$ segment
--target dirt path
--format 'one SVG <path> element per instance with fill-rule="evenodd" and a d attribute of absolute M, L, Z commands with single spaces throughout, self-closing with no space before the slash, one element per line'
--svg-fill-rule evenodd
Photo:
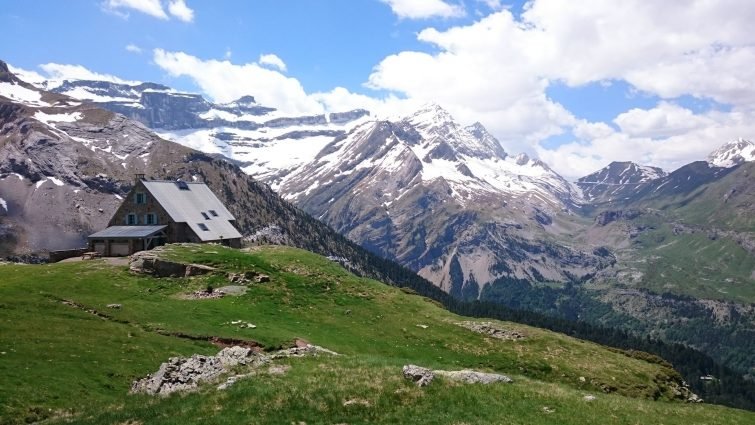
<path fill-rule="evenodd" d="M 101 259 L 107 264 L 114 266 L 128 266 L 129 257 L 105 257 Z M 66 263 L 86 261 L 98 261 L 96 260 L 83 260 L 78 256 L 70 258 L 59 261 L 61 263 Z"/>

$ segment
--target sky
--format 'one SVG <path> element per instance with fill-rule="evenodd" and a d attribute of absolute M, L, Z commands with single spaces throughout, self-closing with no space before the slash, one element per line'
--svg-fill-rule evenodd
<path fill-rule="evenodd" d="M 527 152 L 540 158 L 569 179 L 588 174 L 614 161 L 630 160 L 671 170 L 702 158 L 722 144 L 735 138 L 755 139 L 755 30 L 755 2 L 748 0 L 677 0 L 673 1 L 615 0 L 225 0 L 0 0 L 0 25 L 4 34 L 0 57 L 18 71 L 33 71 L 46 78 L 76 78 L 158 82 L 224 103 L 251 93 L 260 103 L 297 115 L 366 108 L 379 117 L 398 117 L 432 101 L 446 108 L 463 124 L 484 123 L 509 153 Z"/>

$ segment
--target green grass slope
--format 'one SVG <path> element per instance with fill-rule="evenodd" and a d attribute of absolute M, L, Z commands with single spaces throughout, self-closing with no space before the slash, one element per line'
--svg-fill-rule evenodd
<path fill-rule="evenodd" d="M 685 226 L 682 232 L 674 231 L 675 226 L 664 222 L 662 216 L 654 215 L 646 215 L 632 221 L 632 225 L 648 228 L 634 239 L 629 256 L 628 266 L 643 273 L 639 285 L 658 293 L 668 292 L 700 298 L 724 300 L 747 304 L 755 303 L 755 257 L 732 239 L 724 234 L 716 234 L 703 228 Z"/>
<path fill-rule="evenodd" d="M 223 273 L 187 279 L 135 276 L 123 266 L 113 266 L 102 260 L 34 266 L 0 265 L 0 423 L 34 422 L 162 424 L 315 423 L 526 423 L 603 424 L 610 423 L 697 423 L 746 424 L 755 422 L 755 413 L 721 407 L 672 401 L 676 372 L 651 357 L 651 362 L 564 335 L 512 323 L 499 322 L 501 326 L 527 335 L 519 341 L 494 340 L 456 325 L 468 319 L 451 314 L 425 298 L 370 280 L 356 277 L 323 257 L 292 248 L 267 247 L 245 252 L 213 246 L 173 246 L 165 254 L 178 260 L 213 265 L 225 271 L 253 270 L 272 276 L 269 283 L 251 285 L 246 295 L 207 300 L 188 300 L 180 296 L 194 290 L 228 284 Z M 282 360 L 292 368 L 284 375 L 260 374 L 219 392 L 211 384 L 194 393 L 160 398 L 127 394 L 133 380 L 155 371 L 169 356 L 216 353 L 219 349 L 208 341 L 210 337 L 255 341 L 267 349 L 291 346 L 299 338 L 338 352 L 343 356 Z M 462 385 L 440 379 L 421 389 L 401 377 L 401 367 L 406 363 L 447 370 L 467 368 L 505 373 L 514 378 L 514 384 Z M 242 329 L 230 323 L 239 319 L 258 326 Z M 122 304 L 122 309 L 107 309 L 110 303 Z M 585 401 L 586 394 L 596 395 L 596 401 Z"/>

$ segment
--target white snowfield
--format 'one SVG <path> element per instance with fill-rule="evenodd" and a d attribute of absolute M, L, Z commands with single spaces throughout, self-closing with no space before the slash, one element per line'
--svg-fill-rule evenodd
<path fill-rule="evenodd" d="M 9 212 L 7 202 L 2 198 L 0 198 L 0 207 L 2 207 L 5 212 Z"/>
<path fill-rule="evenodd" d="M 39 121 L 48 125 L 54 122 L 74 122 L 79 120 L 84 116 L 79 112 L 75 112 L 55 114 L 48 114 L 42 111 L 38 111 L 34 113 L 34 118 Z"/>
<path fill-rule="evenodd" d="M 324 147 L 333 140 L 333 136 L 317 135 L 302 138 L 291 136 L 298 132 L 347 131 L 354 126 L 369 120 L 369 116 L 344 124 L 331 123 L 314 125 L 295 125 L 276 127 L 265 127 L 254 130 L 245 130 L 229 127 L 218 127 L 210 129 L 195 129 L 165 132 L 157 130 L 160 137 L 206 153 L 217 153 L 248 164 L 243 167 L 246 173 L 263 180 L 299 167 L 313 160 Z M 232 116 L 237 122 L 253 116 L 239 116 L 224 111 L 210 110 L 224 114 L 216 117 L 231 121 Z M 271 119 L 272 114 L 252 117 L 258 122 L 264 122 Z M 275 190 L 279 188 L 279 183 L 270 181 L 271 187 Z M 202 117 L 208 119 L 209 115 Z"/>
<path fill-rule="evenodd" d="M 84 87 L 76 87 L 61 94 L 63 94 L 77 99 L 98 102 L 119 102 L 132 103 L 135 99 L 138 100 L 138 94 L 134 93 L 136 97 L 115 97 L 99 95 L 88 90 Z"/>
<path fill-rule="evenodd" d="M 42 93 L 38 91 L 30 89 L 18 84 L 7 82 L 0 82 L 0 95 L 13 101 L 25 104 L 29 106 L 50 106 L 50 104 L 41 100 Z"/>

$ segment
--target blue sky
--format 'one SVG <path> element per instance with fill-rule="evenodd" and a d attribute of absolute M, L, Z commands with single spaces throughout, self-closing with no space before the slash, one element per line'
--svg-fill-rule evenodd
<path fill-rule="evenodd" d="M 491 0 L 41 0 L 2 2 L 0 21 L 6 40 L 0 48 L 0 58 L 19 68 L 70 79 L 70 65 L 127 80 L 159 82 L 223 102 L 247 93 L 294 114 L 365 107 L 379 115 L 404 114 L 423 102 L 435 101 L 450 110 L 463 123 L 482 121 L 508 150 L 533 152 L 565 175 L 574 176 L 600 167 L 613 160 L 634 160 L 671 169 L 703 156 L 731 138 L 755 136 L 755 71 L 755 37 L 749 27 L 755 16 L 755 4 L 746 0 L 731 0 L 724 5 L 704 1 L 672 2 L 535 0 L 530 2 Z"/>
<path fill-rule="evenodd" d="M 37 0 L 33 2 L 5 2 L 0 13 L 0 25 L 16 43 L 3 43 L 2 59 L 22 68 L 32 69 L 43 63 L 81 64 L 94 71 L 118 76 L 124 79 L 146 81 L 162 81 L 186 89 L 197 89 L 189 80 L 181 81 L 168 78 L 160 68 L 150 63 L 150 56 L 125 55 L 125 46 L 132 44 L 147 52 L 157 48 L 173 51 L 183 51 L 202 58 L 224 59 L 229 51 L 232 62 L 243 63 L 254 61 L 262 54 L 274 53 L 285 61 L 290 74 L 296 76 L 309 91 L 322 91 L 341 86 L 360 91 L 372 68 L 387 55 L 404 50 L 432 51 L 430 47 L 416 40 L 416 33 L 429 24 L 441 28 L 472 21 L 474 14 L 454 19 L 432 18 L 421 21 L 398 19 L 387 5 L 375 0 L 290 0 L 246 0 L 196 1 L 187 3 L 194 10 L 194 19 L 190 24 L 177 19 L 164 20 L 127 8 L 107 9 L 107 1 L 89 0 Z"/>

